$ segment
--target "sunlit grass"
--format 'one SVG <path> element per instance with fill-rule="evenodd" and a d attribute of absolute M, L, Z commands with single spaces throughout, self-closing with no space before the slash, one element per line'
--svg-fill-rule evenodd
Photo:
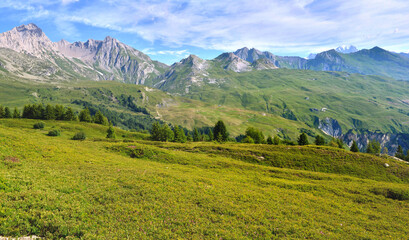
<path fill-rule="evenodd" d="M 119 239 L 208 239 L 349 239 L 403 239 L 409 234 L 407 227 L 409 216 L 407 165 L 387 158 L 381 158 L 324 147 L 296 147 L 234 144 L 196 143 L 181 144 L 153 142 L 142 140 L 146 135 L 117 130 L 118 139 L 114 141 L 105 140 L 107 126 L 54 121 L 45 121 L 46 127 L 42 130 L 32 129 L 35 120 L 0 120 L 0 236 L 18 236 L 35 235 L 50 238 Z M 84 141 L 69 140 L 79 130 L 86 132 L 88 138 Z M 61 137 L 45 136 L 50 129 L 61 129 Z M 390 164 L 390 169 L 384 166 L 385 161 Z M 130 157 L 135 150 L 140 154 Z"/>

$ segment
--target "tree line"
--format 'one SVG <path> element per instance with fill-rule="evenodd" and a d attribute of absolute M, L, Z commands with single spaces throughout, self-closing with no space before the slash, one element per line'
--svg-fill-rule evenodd
<path fill-rule="evenodd" d="M 45 106 L 42 104 L 29 104 L 24 106 L 22 113 L 15 107 L 13 113 L 9 107 L 0 106 L 0 118 L 24 118 L 29 119 L 52 120 L 77 121 L 95 123 L 105 125 L 109 124 L 108 118 L 103 115 L 101 111 L 97 111 L 94 115 L 91 115 L 90 110 L 87 108 L 82 109 L 78 114 L 70 107 L 65 107 L 61 105 L 52 105 L 48 104 Z"/>
<path fill-rule="evenodd" d="M 272 137 L 272 136 L 265 137 L 261 130 L 254 127 L 248 127 L 243 135 L 238 136 L 236 139 L 230 138 L 226 126 L 223 121 L 219 120 L 213 128 L 207 128 L 207 133 L 202 133 L 197 127 L 191 132 L 179 126 L 172 126 L 165 123 L 161 124 L 157 122 L 152 125 L 151 136 L 151 140 L 158 141 L 180 142 L 183 143 L 189 141 L 199 142 L 200 141 L 209 141 L 224 142 L 228 141 L 246 143 L 278 145 L 310 145 L 307 134 L 305 132 L 301 133 L 296 141 L 291 141 L 287 139 L 282 139 L 277 136 Z M 342 139 L 334 138 L 327 142 L 324 137 L 320 135 L 316 135 L 313 144 L 319 146 L 329 146 L 343 149 L 345 148 L 345 144 Z M 370 140 L 364 152 L 371 154 L 381 154 L 381 146 L 379 142 L 375 140 Z M 409 149 L 406 157 L 400 145 L 395 156 L 409 161 Z M 349 151 L 356 152 L 360 152 L 357 142 L 353 141 Z M 382 152 L 386 155 L 388 151 L 386 147 L 385 147 Z"/>

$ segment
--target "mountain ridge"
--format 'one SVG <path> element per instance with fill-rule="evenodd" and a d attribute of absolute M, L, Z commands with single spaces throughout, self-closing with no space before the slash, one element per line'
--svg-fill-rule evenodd
<path fill-rule="evenodd" d="M 78 42 L 70 43 L 64 39 L 57 42 L 52 42 L 38 26 L 32 24 L 18 26 L 7 32 L 0 34 L 0 47 L 9 49 L 25 55 L 30 55 L 46 61 L 43 65 L 48 65 L 49 68 L 53 68 L 54 75 L 58 72 L 65 77 L 69 77 L 73 79 L 83 78 L 95 80 L 113 80 L 137 84 L 144 84 L 148 79 L 153 78 L 161 74 L 168 66 L 162 63 L 156 61 L 152 61 L 147 55 L 109 36 L 102 40 L 96 40 L 90 39 L 85 42 Z M 0 55 L 0 59 L 8 59 L 4 55 Z M 60 76 L 52 76 L 57 78 Z"/>

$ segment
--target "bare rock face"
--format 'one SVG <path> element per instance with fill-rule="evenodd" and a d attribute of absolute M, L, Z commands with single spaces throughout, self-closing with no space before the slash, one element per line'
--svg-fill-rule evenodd
<path fill-rule="evenodd" d="M 0 47 L 11 49 L 15 51 L 24 53 L 41 58 L 43 57 L 44 53 L 48 50 L 52 49 L 53 44 L 43 32 L 43 31 L 34 24 L 29 24 L 16 27 L 9 31 L 4 33 L 0 34 Z"/>
<path fill-rule="evenodd" d="M 231 70 L 235 72 L 244 72 L 251 71 L 252 69 L 250 62 L 247 61 L 240 58 L 236 55 L 233 53 L 224 53 L 215 59 L 218 61 L 222 63 L 224 69 Z"/>
<path fill-rule="evenodd" d="M 160 71 L 168 67 L 165 64 L 155 63 L 145 54 L 110 37 L 106 37 L 103 41 L 89 39 L 86 43 L 80 42 L 70 43 L 66 40 L 62 40 L 58 42 L 52 42 L 34 23 L 17 27 L 7 32 L 0 34 L 0 48 L 10 49 L 22 54 L 30 55 L 40 59 L 46 60 L 55 65 L 49 75 L 57 79 L 66 73 L 64 78 L 69 77 L 74 79 L 83 78 L 95 80 L 112 80 L 137 84 L 144 84 L 147 78 L 154 78 L 160 75 Z M 22 60 L 13 60 L 14 64 L 24 61 L 24 56 L 12 55 Z M 0 55 L 0 59 L 7 61 L 10 57 Z M 57 76 L 52 76 L 57 72 L 61 73 Z M 40 75 L 33 72 L 34 77 Z"/>

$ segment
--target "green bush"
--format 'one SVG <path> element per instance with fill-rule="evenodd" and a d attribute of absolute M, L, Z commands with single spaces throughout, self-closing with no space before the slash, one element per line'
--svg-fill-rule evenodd
<path fill-rule="evenodd" d="M 60 136 L 60 131 L 55 129 L 56 130 L 53 130 L 49 131 L 47 135 L 50 136 Z"/>
<path fill-rule="evenodd" d="M 43 122 L 38 122 L 40 123 L 35 123 L 33 126 L 34 129 L 44 129 L 45 125 L 45 123 Z"/>
<path fill-rule="evenodd" d="M 79 132 L 75 134 L 72 138 L 72 140 L 85 140 L 86 138 L 86 134 L 83 132 Z"/>

